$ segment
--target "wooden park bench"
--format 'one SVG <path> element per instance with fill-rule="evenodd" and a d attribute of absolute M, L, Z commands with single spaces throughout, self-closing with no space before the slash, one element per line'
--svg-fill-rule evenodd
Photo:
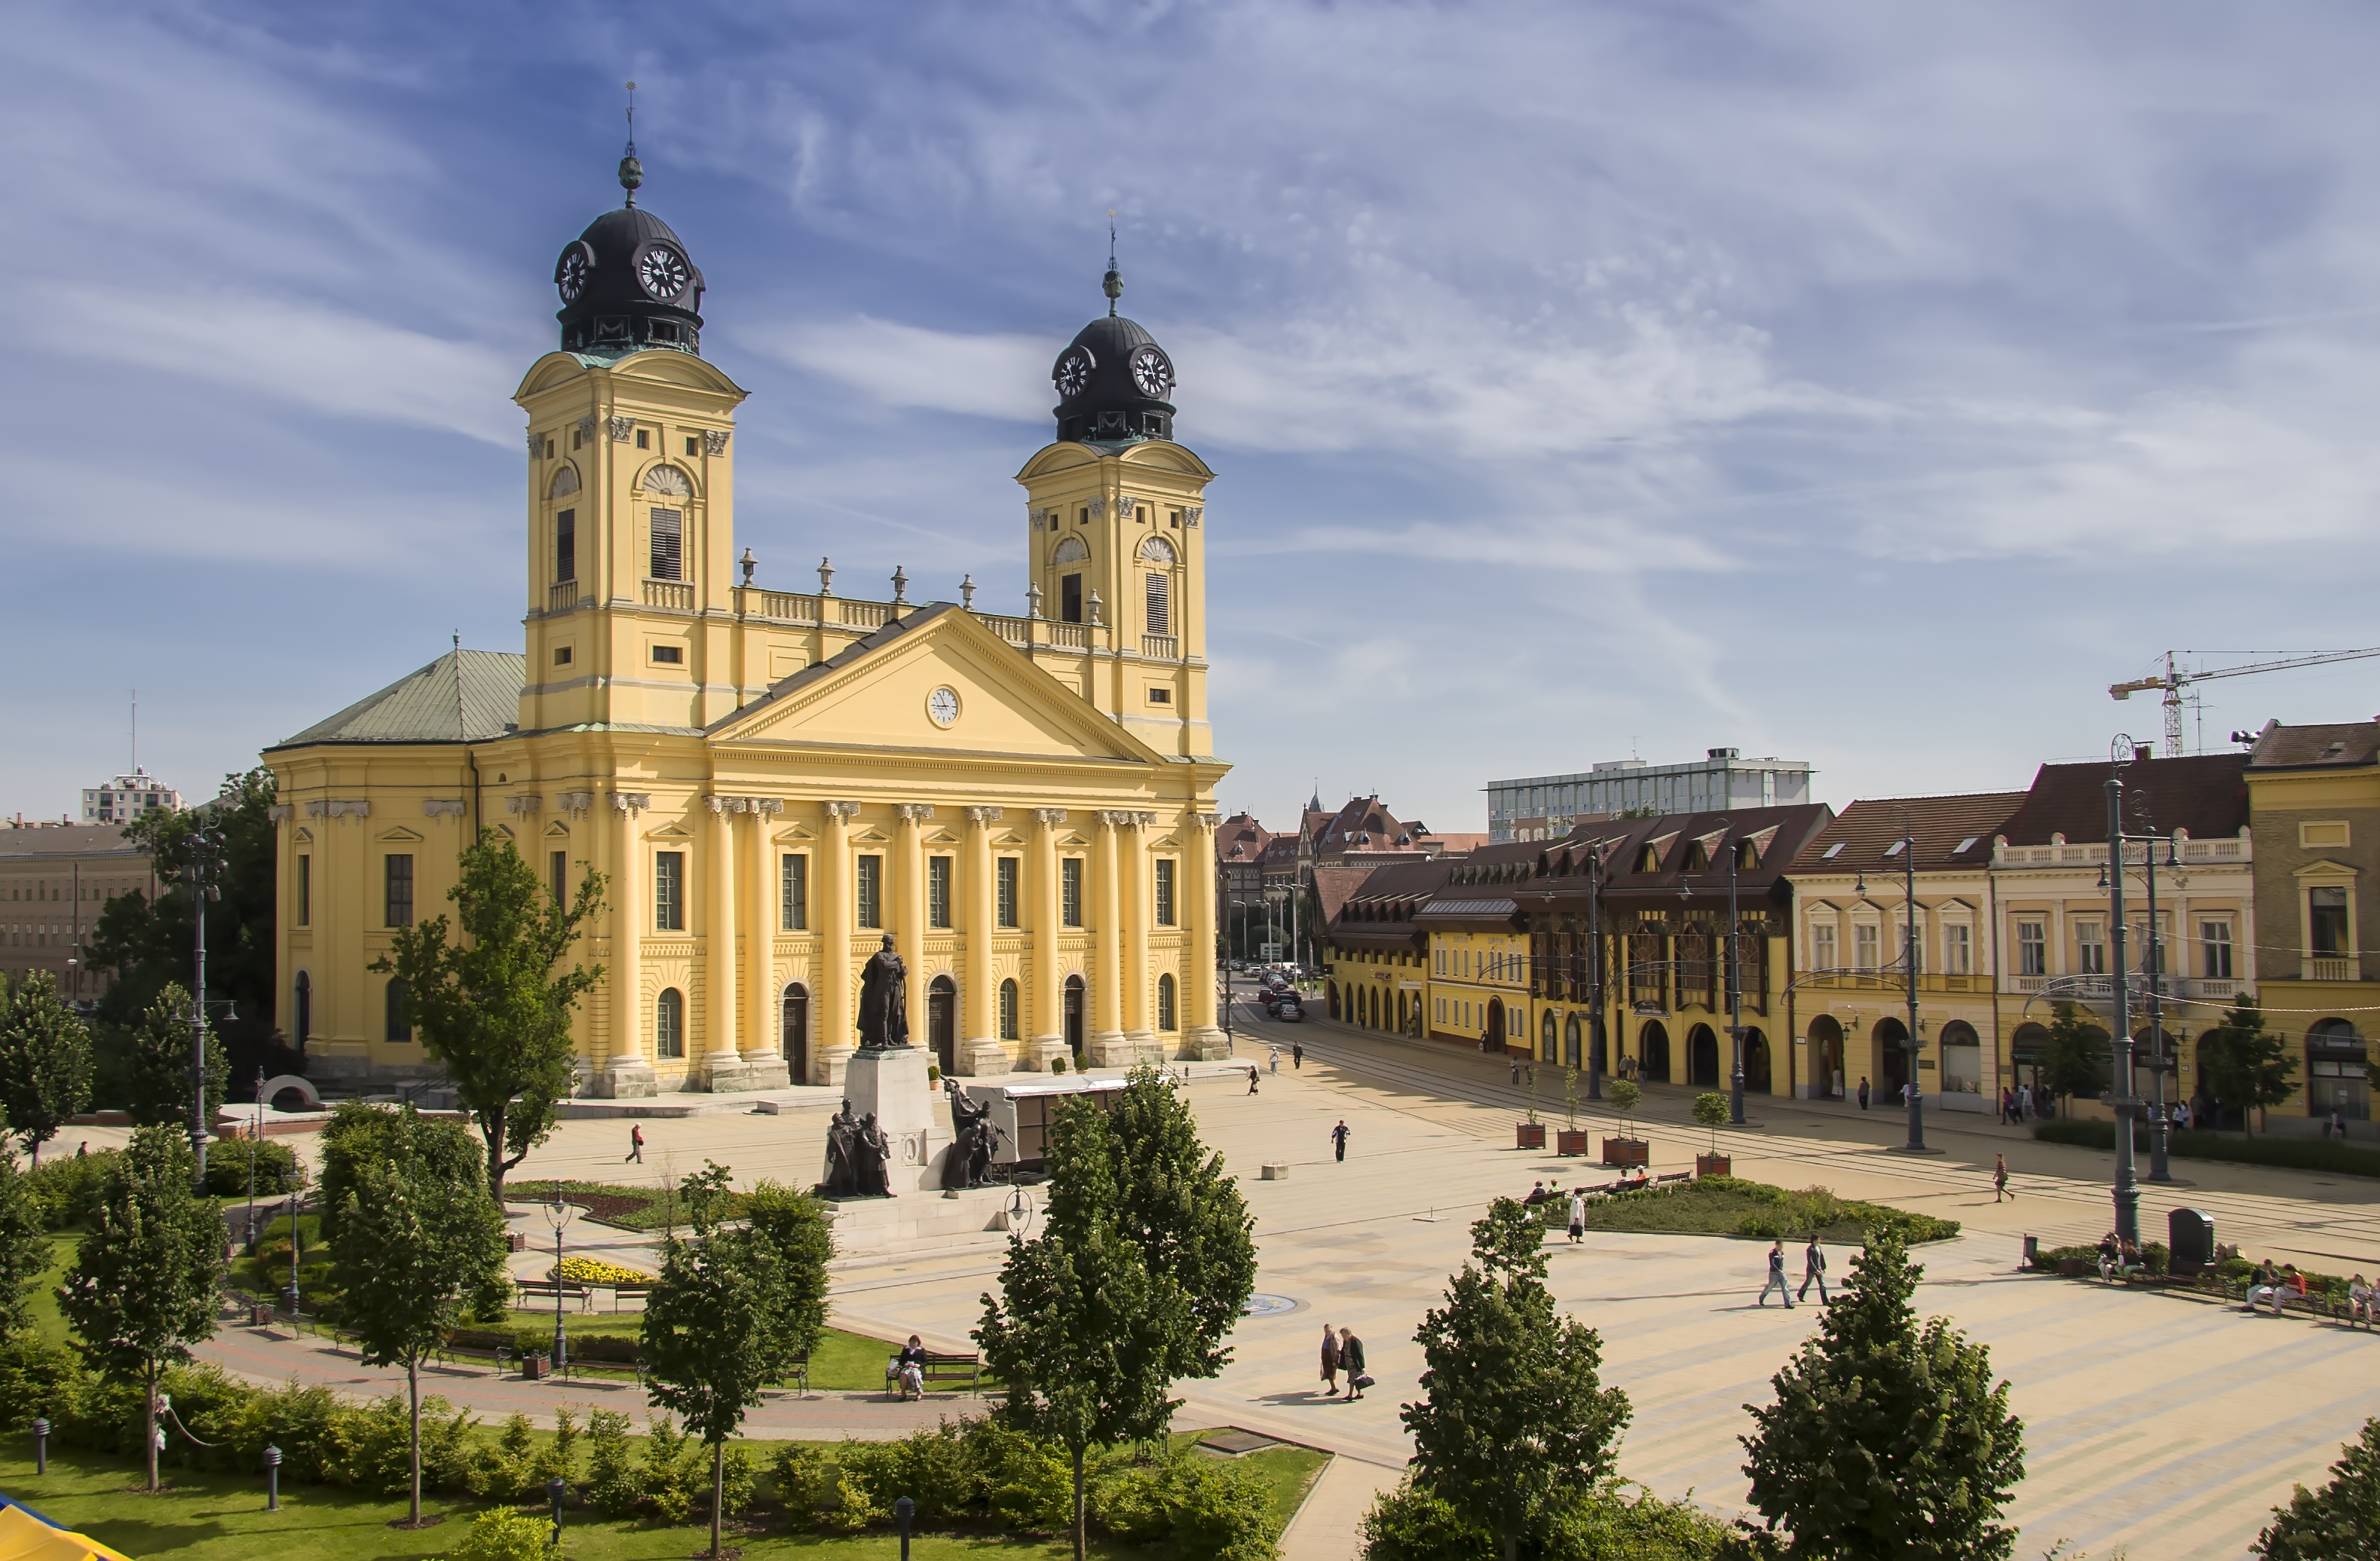
<path fill-rule="evenodd" d="M 610 1287 L 613 1294 L 614 1314 L 622 1310 L 623 1297 L 631 1297 L 649 1301 L 653 1286 L 651 1282 L 638 1282 L 613 1285 Z"/>
<path fill-rule="evenodd" d="M 924 1386 L 929 1393 L 936 1384 L 966 1380 L 970 1393 L 979 1391 L 980 1356 L 973 1353 L 940 1353 L 928 1351 L 921 1368 L 921 1378 Z M 903 1390 L 889 1361 L 887 1385 L 889 1390 L 896 1396 Z"/>
<path fill-rule="evenodd" d="M 589 1287 L 574 1282 L 565 1281 L 558 1284 L 549 1280 L 517 1280 L 515 1288 L 522 1310 L 531 1309 L 533 1303 L 540 1301 L 550 1303 L 557 1299 L 557 1291 L 561 1300 L 577 1302 L 578 1311 L 591 1310 L 592 1293 Z"/>

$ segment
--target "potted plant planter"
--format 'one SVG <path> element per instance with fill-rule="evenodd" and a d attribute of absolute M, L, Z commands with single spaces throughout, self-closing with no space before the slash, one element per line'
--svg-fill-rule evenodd
<path fill-rule="evenodd" d="M 1718 1176 L 1731 1176 L 1731 1159 L 1730 1156 L 1716 1154 L 1698 1154 L 1695 1158 L 1695 1173 L 1697 1177 Z"/>
<path fill-rule="evenodd" d="M 1602 1164 L 1607 1167 L 1621 1168 L 1649 1167 L 1649 1141 L 1631 1138 L 1607 1138 L 1602 1141 Z"/>
<path fill-rule="evenodd" d="M 521 1364 L 524 1380 L 542 1380 L 550 1375 L 551 1370 L 549 1357 L 542 1355 L 529 1355 L 523 1358 Z"/>
<path fill-rule="evenodd" d="M 1572 1128 L 1560 1131 L 1557 1135 L 1557 1148 L 1560 1156 L 1583 1156 L 1589 1153 L 1589 1135 L 1585 1131 Z"/>
<path fill-rule="evenodd" d="M 1517 1147 L 1524 1150 L 1543 1150 L 1547 1140 L 1547 1128 L 1542 1122 L 1523 1122 L 1516 1125 Z"/>

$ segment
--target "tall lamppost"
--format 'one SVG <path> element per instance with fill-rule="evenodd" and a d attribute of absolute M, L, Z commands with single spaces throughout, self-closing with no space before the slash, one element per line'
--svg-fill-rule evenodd
<path fill-rule="evenodd" d="M 562 1302 L 564 1231 L 578 1213 L 577 1207 L 564 1201 L 562 1181 L 556 1180 L 552 1202 L 540 1205 L 541 1213 L 554 1233 L 556 1259 L 553 1279 L 554 1300 L 554 1328 L 552 1356 L 554 1371 L 560 1372 L 566 1362 L 565 1326 Z"/>
<path fill-rule="evenodd" d="M 1588 1095 L 1591 1100 L 1601 1100 L 1601 1049 L 1605 1043 L 1605 1030 L 1602 952 L 1599 933 L 1599 904 L 1604 861 L 1602 843 L 1598 841 L 1589 843 L 1587 858 L 1587 885 L 1590 1034 L 1588 1041 Z"/>
<path fill-rule="evenodd" d="M 194 1191 L 202 1197 L 206 1192 L 207 1111 L 206 1107 L 206 913 L 208 905 L 220 900 L 220 889 L 214 881 L 218 865 L 216 838 L 200 823 L 188 839 L 188 858 L 185 872 L 192 898 L 195 948 L 192 1011 L 191 1083 L 193 1103 L 189 1131 L 195 1166 Z"/>
<path fill-rule="evenodd" d="M 2124 848 L 2134 841 L 2143 844 L 2143 868 L 2147 892 L 2147 923 L 2142 957 L 2146 996 L 2152 1064 L 2152 1086 L 2149 1119 L 2151 1164 L 2147 1180 L 2161 1183 L 2170 1181 L 2168 1149 L 2169 1124 L 2165 1107 L 2164 1079 L 2168 1059 L 2166 1035 L 2162 1028 L 2161 980 L 2163 951 L 2157 930 L 2156 874 L 2156 847 L 2161 841 L 2167 848 L 2166 868 L 2178 870 L 2182 866 L 2177 842 L 2150 831 L 2133 835 L 2119 833 L 2110 837 L 2110 865 L 2103 869 L 2100 888 L 2112 889 L 2128 865 Z M 2138 1105 L 2129 1074 L 2120 1093 Z M 2120 892 L 2113 902 L 2117 920 L 2121 916 Z M 2119 1023 L 2129 1030 L 2128 1015 L 2119 1014 Z M 2120 942 L 2116 949 L 2119 966 L 2124 954 Z"/>
<path fill-rule="evenodd" d="M 2134 756 L 2130 735 L 2120 733 L 2112 744 L 2110 771 L 2106 786 L 2108 826 L 2110 914 L 2114 949 L 2112 993 L 2116 1083 L 2107 1101 L 2117 1119 L 2113 1201 L 2119 1239 L 2138 1243 L 2140 1188 L 2137 1178 L 2133 1137 L 2133 1049 L 2130 1031 L 2130 992 L 2126 967 L 2122 816 L 2123 787 L 2122 770 Z"/>
<path fill-rule="evenodd" d="M 1919 999 L 1920 954 L 1914 893 L 1914 859 L 1916 852 L 1913 831 L 1903 814 L 1900 820 L 1900 837 L 1894 850 L 1903 858 L 1905 906 L 1904 949 L 1901 962 L 1905 967 L 1906 1041 L 1908 1059 L 1906 1088 L 1907 1140 L 1899 1151 L 1905 1153 L 1928 1153 L 1924 1137 L 1922 1091 L 1918 1078 L 1921 1057 Z M 1866 892 L 1864 869 L 1856 883 L 1856 892 Z"/>
<path fill-rule="evenodd" d="M 1732 1045 L 1732 1068 L 1730 1095 L 1730 1125 L 1745 1126 L 1743 1032 L 1741 1021 L 1742 994 L 1738 892 L 1739 847 L 1732 841 L 1729 844 L 1728 929 L 1727 934 L 1728 965 L 1729 1031 Z"/>

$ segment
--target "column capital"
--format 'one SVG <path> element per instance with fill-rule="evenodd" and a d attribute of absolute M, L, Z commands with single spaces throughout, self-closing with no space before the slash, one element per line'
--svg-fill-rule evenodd
<path fill-rule="evenodd" d="M 582 817 L 594 806 L 594 794 L 590 792 L 565 792 L 556 795 L 557 807 L 571 814 L 575 817 Z"/>
<path fill-rule="evenodd" d="M 632 815 L 650 808 L 651 805 L 650 793 L 615 792 L 610 794 L 613 806 L 619 813 Z"/>
<path fill-rule="evenodd" d="M 1001 822 L 1003 817 L 1003 809 L 997 806 L 972 805 L 965 808 L 965 815 L 971 822 L 980 825 Z"/>
<path fill-rule="evenodd" d="M 905 821 L 913 823 L 929 821 L 934 817 L 935 809 L 932 805 L 915 803 L 896 804 L 896 811 L 899 817 Z"/>
<path fill-rule="evenodd" d="M 825 812 L 831 817 L 845 820 L 856 817 L 862 806 L 857 801 L 827 801 L 822 805 Z"/>
<path fill-rule="evenodd" d="M 1112 829 L 1138 829 L 1148 828 L 1154 820 L 1154 813 L 1130 810 L 1101 810 L 1098 816 L 1101 823 Z"/>
<path fill-rule="evenodd" d="M 1068 814 L 1064 808 L 1042 807 L 1032 810 L 1035 820 L 1047 829 L 1063 826 L 1067 821 Z"/>
<path fill-rule="evenodd" d="M 1220 827 L 1220 816 L 1218 812 L 1193 812 L 1191 817 L 1196 826 L 1203 830 L 1211 831 Z"/>

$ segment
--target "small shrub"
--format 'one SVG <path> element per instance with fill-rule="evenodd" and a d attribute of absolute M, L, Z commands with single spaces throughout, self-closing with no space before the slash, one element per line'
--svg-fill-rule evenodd
<path fill-rule="evenodd" d="M 820 1519 L 821 1527 L 832 1533 L 856 1534 L 889 1519 L 890 1513 L 875 1501 L 865 1482 L 847 1469 L 833 1469 L 827 1484 L 827 1495 Z"/>
<path fill-rule="evenodd" d="M 943 1075 L 938 1064 L 929 1064 L 929 1084 L 938 1084 Z"/>
<path fill-rule="evenodd" d="M 771 1464 L 777 1503 L 790 1519 L 815 1514 L 826 1494 L 825 1482 L 828 1465 L 816 1446 L 803 1444 L 793 1444 L 781 1448 Z"/>
<path fill-rule="evenodd" d="M 1169 1468 L 1168 1509 L 1173 1543 L 1183 1561 L 1272 1561 L 1281 1527 L 1273 1513 L 1270 1486 L 1261 1474 L 1246 1465 L 1217 1463 L 1208 1456 L 1185 1450 Z"/>
<path fill-rule="evenodd" d="M 643 1482 L 632 1463 L 627 1440 L 629 1417 L 617 1411 L 600 1410 L 590 1412 L 588 1433 L 589 1446 L 589 1498 L 605 1516 L 617 1519 L 634 1517 L 644 1496 Z"/>
<path fill-rule="evenodd" d="M 1742 1237 L 1765 1240 L 1779 1240 L 1794 1233 L 1792 1220 L 1782 1212 L 1751 1211 L 1741 1216 L 1736 1224 L 1736 1234 Z"/>
<path fill-rule="evenodd" d="M 672 1526 L 684 1521 L 694 1505 L 698 1463 L 701 1486 L 707 1494 L 709 1469 L 704 1447 L 686 1434 L 667 1414 L 650 1418 L 642 1471 L 642 1494 L 656 1517 Z"/>
<path fill-rule="evenodd" d="M 479 1514 L 463 1538 L 444 1553 L 459 1561 L 546 1561 L 551 1530 L 548 1522 L 503 1507 Z"/>
<path fill-rule="evenodd" d="M 55 1156 L 26 1174 L 28 1184 L 41 1210 L 45 1228 L 54 1230 L 88 1225 L 98 1206 L 107 1171 L 121 1158 L 120 1151 L 105 1150 L 93 1154 Z"/>
<path fill-rule="evenodd" d="M 255 1171 L 254 1190 L 259 1197 L 285 1195 L 301 1184 L 302 1164 L 292 1147 L 279 1139 L 239 1139 L 217 1141 L 208 1146 L 207 1192 L 219 1197 L 240 1197 L 249 1193 L 251 1161 Z"/>
<path fill-rule="evenodd" d="M 2140 1249 L 2146 1273 L 2153 1277 L 2167 1277 L 2170 1273 L 2170 1250 L 2164 1242 L 2149 1241 L 2142 1244 Z"/>
<path fill-rule="evenodd" d="M 1067 1058 L 1062 1054 L 1050 1059 L 1049 1071 L 1052 1075 L 1062 1074 L 1067 1071 Z"/>

